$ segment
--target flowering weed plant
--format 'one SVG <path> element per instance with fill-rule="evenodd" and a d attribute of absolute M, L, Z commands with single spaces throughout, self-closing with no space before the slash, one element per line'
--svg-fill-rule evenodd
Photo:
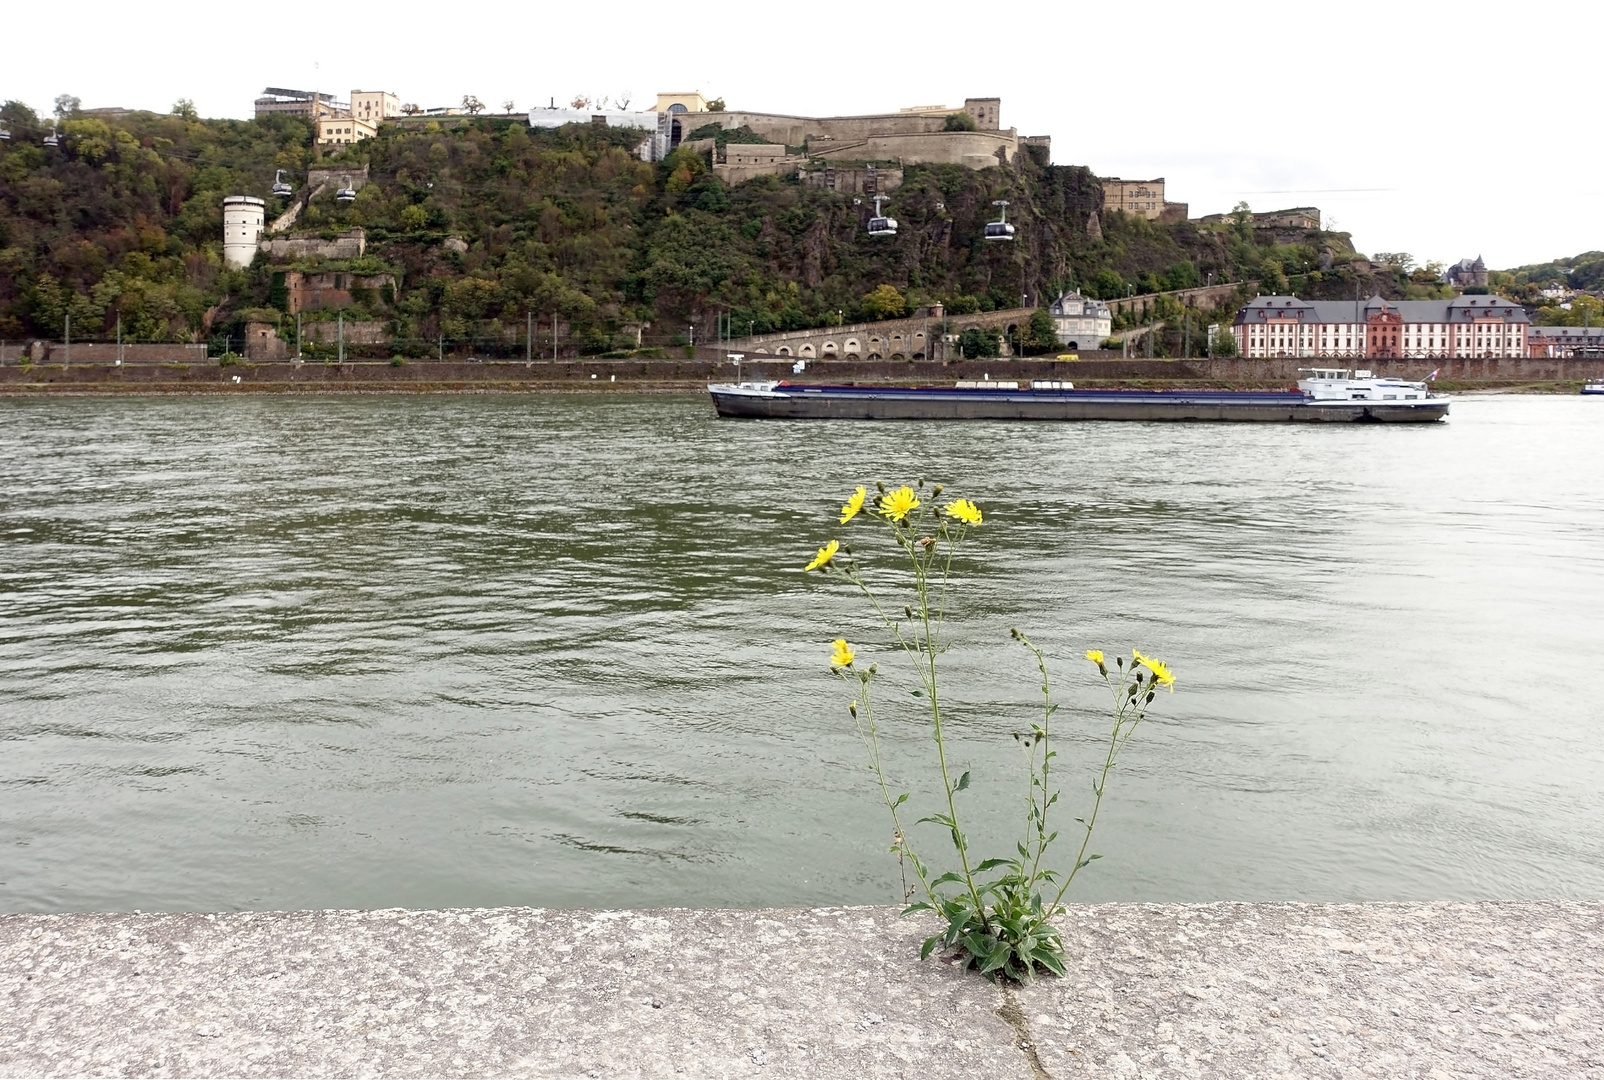
<path fill-rule="evenodd" d="M 903 820 L 910 793 L 896 790 L 884 767 L 876 699 L 880 664 L 860 665 L 855 649 L 844 639 L 834 640 L 830 670 L 854 689 L 849 709 L 893 824 L 893 851 L 904 868 L 906 914 L 932 912 L 946 925 L 923 943 L 921 958 L 940 948 L 954 952 L 987 977 L 1023 981 L 1042 971 L 1064 974 L 1064 946 L 1051 920 L 1064 912 L 1063 899 L 1077 874 L 1100 856 L 1089 849 L 1109 776 L 1123 748 L 1162 688 L 1173 690 L 1174 676 L 1164 663 L 1134 650 L 1132 662 L 1116 656 L 1112 671 L 1100 650 L 1085 653 L 1112 695 L 1108 746 L 1093 774 L 1091 804 L 1085 816 L 1073 819 L 1078 848 L 1067 872 L 1052 867 L 1047 853 L 1059 836 L 1052 721 L 1055 711 L 1044 653 L 1016 628 L 1011 636 L 1033 656 L 1040 679 L 1040 719 L 1015 736 L 1028 758 L 1028 806 L 1023 832 L 1010 855 L 980 859 L 972 855 L 961 822 L 961 796 L 972 786 L 969 770 L 955 776 L 945 739 L 939 658 L 946 648 L 944 632 L 955 554 L 985 522 L 981 509 L 966 498 L 943 499 L 944 486 L 916 486 L 857 488 L 841 508 L 838 524 L 867 527 L 890 539 L 912 573 L 912 594 L 898 609 L 871 586 L 851 546 L 831 538 L 804 569 L 840 579 L 861 592 L 890 635 L 890 643 L 912 665 L 919 687 L 910 691 L 927 717 L 941 786 L 937 810 L 911 823 L 931 826 L 950 839 L 954 868 L 945 870 L 918 854 Z"/>

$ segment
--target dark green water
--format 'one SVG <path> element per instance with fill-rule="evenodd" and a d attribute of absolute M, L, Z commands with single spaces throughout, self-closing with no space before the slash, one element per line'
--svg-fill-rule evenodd
<path fill-rule="evenodd" d="M 1444 426 L 1398 427 L 776 423 L 718 421 L 701 398 L 369 397 L 0 400 L 0 911 L 492 905 L 752 905 L 895 901 L 888 827 L 827 666 L 828 641 L 842 633 L 872 651 L 873 627 L 853 597 L 799 568 L 834 530 L 832 511 L 860 480 L 944 479 L 986 509 L 950 662 L 956 756 L 978 776 L 968 802 L 981 845 L 1005 835 L 1023 801 L 1011 732 L 1027 723 L 1033 673 L 1006 628 L 1018 623 L 1058 657 L 1067 801 L 1082 799 L 1101 701 L 1081 651 L 1142 648 L 1170 661 L 1181 681 L 1127 750 L 1080 899 L 1368 899 L 1604 896 L 1604 712 L 1596 695 L 1604 626 L 1604 400 L 1464 398 Z M 927 776 L 922 728 L 893 724 L 895 768 Z"/>

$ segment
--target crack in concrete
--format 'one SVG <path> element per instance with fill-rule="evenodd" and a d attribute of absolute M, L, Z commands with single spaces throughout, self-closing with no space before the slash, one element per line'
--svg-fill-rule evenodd
<path fill-rule="evenodd" d="M 1034 1040 L 1031 1035 L 1027 1019 L 1011 987 L 1005 985 L 1000 988 L 1005 1002 L 996 1010 L 996 1014 L 1012 1028 L 1016 1037 L 1016 1047 L 1023 1051 L 1032 1070 L 1035 1080 L 1054 1080 L 1040 1061 Z"/>

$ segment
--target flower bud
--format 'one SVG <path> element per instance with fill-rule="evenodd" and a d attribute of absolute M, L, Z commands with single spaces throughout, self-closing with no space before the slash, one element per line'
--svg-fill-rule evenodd
<path fill-rule="evenodd" d="M 877 490 L 883 494 L 885 491 L 885 486 L 883 482 L 877 479 L 875 483 Z"/>
<path fill-rule="evenodd" d="M 913 617 L 913 613 L 910 605 L 905 604 L 904 609 L 905 617 L 911 620 Z"/>
<path fill-rule="evenodd" d="M 1146 702 L 1150 704 L 1154 700 L 1155 696 L 1155 691 L 1149 690 L 1145 697 Z"/>
<path fill-rule="evenodd" d="M 849 703 L 849 711 L 852 717 L 856 718 L 858 713 L 858 704 L 855 700 Z"/>
<path fill-rule="evenodd" d="M 940 496 L 944 490 L 944 485 L 938 484 L 933 487 L 933 496 Z"/>

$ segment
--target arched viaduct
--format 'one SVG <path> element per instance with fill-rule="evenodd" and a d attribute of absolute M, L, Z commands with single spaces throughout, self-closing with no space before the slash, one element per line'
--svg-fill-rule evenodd
<path fill-rule="evenodd" d="M 732 339 L 723 346 L 730 352 L 742 352 L 752 358 L 781 357 L 801 359 L 944 360 L 956 352 L 956 337 L 970 329 L 995 330 L 1003 337 L 1002 355 L 1009 355 L 1008 339 L 1027 329 L 1035 308 L 1022 308 L 965 315 L 936 315 L 799 330 Z M 1101 343 L 1087 341 L 1081 348 L 1095 348 Z"/>

